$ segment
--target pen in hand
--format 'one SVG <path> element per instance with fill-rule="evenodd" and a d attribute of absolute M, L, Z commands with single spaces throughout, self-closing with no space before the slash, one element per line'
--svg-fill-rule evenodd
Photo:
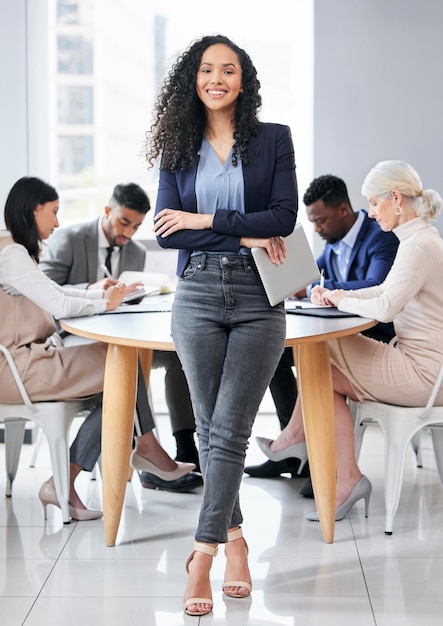
<path fill-rule="evenodd" d="M 319 285 L 321 289 L 324 289 L 324 279 L 325 281 L 324 273 L 324 269 L 322 269 L 320 273 L 320 283 Z"/>

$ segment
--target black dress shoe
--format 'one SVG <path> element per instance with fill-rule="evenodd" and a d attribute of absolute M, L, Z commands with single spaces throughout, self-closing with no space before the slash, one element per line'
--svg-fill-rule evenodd
<path fill-rule="evenodd" d="M 244 472 L 248 474 L 252 477 L 263 478 L 269 478 L 278 477 L 284 473 L 290 473 L 292 477 L 296 477 L 298 468 L 300 464 L 300 459 L 295 458 L 291 458 L 276 462 L 269 460 L 260 465 L 244 467 Z"/>
<path fill-rule="evenodd" d="M 311 478 L 308 478 L 308 479 L 303 485 L 299 493 L 304 497 L 313 499 L 314 497 L 313 489 L 312 485 Z"/>
<path fill-rule="evenodd" d="M 166 481 L 151 473 L 147 472 L 140 472 L 139 477 L 143 487 L 149 489 L 156 489 L 165 491 L 185 493 L 193 490 L 203 485 L 203 480 L 201 474 L 194 472 L 190 472 L 184 476 L 175 480 L 170 481 Z"/>

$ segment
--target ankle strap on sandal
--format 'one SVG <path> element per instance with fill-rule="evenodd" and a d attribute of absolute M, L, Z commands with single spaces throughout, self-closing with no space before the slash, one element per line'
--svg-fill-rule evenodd
<path fill-rule="evenodd" d="M 199 542 L 195 542 L 194 547 L 194 551 L 197 552 L 203 553 L 209 556 L 215 557 L 217 555 L 218 551 L 218 546 L 211 546 L 205 543 Z"/>
<path fill-rule="evenodd" d="M 238 528 L 238 529 L 232 531 L 228 531 L 227 541 L 229 542 L 237 540 L 243 537 L 242 528 Z"/>

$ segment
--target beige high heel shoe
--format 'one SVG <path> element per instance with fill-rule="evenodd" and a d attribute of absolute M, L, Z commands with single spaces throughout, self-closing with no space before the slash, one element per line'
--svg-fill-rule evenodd
<path fill-rule="evenodd" d="M 175 461 L 177 467 L 173 470 L 165 471 L 159 468 L 151 462 L 138 454 L 135 450 L 133 450 L 130 457 L 130 464 L 133 470 L 147 472 L 153 474 L 164 481 L 173 481 L 181 478 L 188 474 L 192 471 L 196 469 L 196 465 L 194 463 L 190 463 Z"/>
<path fill-rule="evenodd" d="M 252 589 L 252 584 L 248 582 L 244 581 L 236 580 L 229 581 L 225 580 L 222 587 L 223 592 L 228 596 L 234 598 L 246 598 L 250 596 Z M 236 541 L 237 540 L 242 539 L 246 548 L 247 554 L 248 554 L 249 549 L 246 541 L 243 537 L 242 529 L 239 528 L 233 531 L 228 532 L 228 542 Z M 234 593 L 228 592 L 226 589 L 229 587 L 241 587 L 245 588 L 249 592 L 246 594 Z"/>
<path fill-rule="evenodd" d="M 55 489 L 48 482 L 44 482 L 39 491 L 39 497 L 44 509 L 44 519 L 47 520 L 47 505 L 51 504 L 61 509 Z M 80 509 L 69 505 L 69 513 L 72 519 L 78 521 L 87 521 L 99 519 L 103 516 L 103 512 L 99 510 L 87 509 Z"/>
<path fill-rule="evenodd" d="M 212 610 L 213 606 L 213 602 L 212 598 L 192 597 L 184 601 L 183 607 L 185 614 L 192 616 L 201 616 L 209 614 Z M 189 574 L 189 566 L 196 552 L 200 552 L 212 557 L 216 556 L 218 552 L 218 547 L 199 542 L 195 542 L 193 551 L 187 560 L 185 565 L 187 573 Z M 204 611 L 191 611 L 188 607 L 195 604 L 205 604 L 210 607 Z"/>

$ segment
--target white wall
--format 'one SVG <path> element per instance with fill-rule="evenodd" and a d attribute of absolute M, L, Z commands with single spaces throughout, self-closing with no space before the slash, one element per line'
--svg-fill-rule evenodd
<path fill-rule="evenodd" d="M 366 174 L 377 161 L 388 159 L 402 159 L 410 162 L 420 175 L 425 188 L 433 187 L 443 195 L 443 126 L 442 121 L 443 99 L 443 72 L 441 66 L 443 55 L 443 2 L 438 0 L 327 0 L 315 0 L 314 17 L 315 30 L 314 43 L 315 74 L 314 83 L 314 176 L 331 173 L 342 177 L 348 185 L 354 208 L 366 208 L 367 203 L 360 193 L 361 185 Z M 443 233 L 443 215 L 437 225 Z M 315 241 L 321 250 L 323 243 Z"/>
<path fill-rule="evenodd" d="M 3 225 L 3 208 L 7 193 L 14 182 L 27 171 L 27 154 L 28 150 L 27 135 L 26 53 L 26 0 L 0 0 L 0 80 L 2 85 L 0 103 L 0 135 L 1 139 L 0 162 L 0 205 L 2 209 L 0 213 L 0 226 Z"/>
<path fill-rule="evenodd" d="M 49 71 L 47 60 L 48 53 L 47 20 L 48 3 L 44 0 L 0 0 L 0 81 L 1 86 L 0 111 L 0 135 L 1 139 L 0 162 L 0 227 L 4 226 L 3 215 L 3 208 L 7 193 L 17 179 L 30 173 L 45 179 L 49 179 L 49 148 L 47 139 L 49 131 L 49 104 L 46 91 L 39 88 L 40 82 L 46 80 L 41 71 Z M 34 132 L 29 133 L 30 126 Z"/>
<path fill-rule="evenodd" d="M 443 1 L 437 0 L 315 0 L 314 9 L 315 49 L 313 177 L 330 172 L 343 177 L 347 183 L 355 209 L 367 204 L 360 194 L 360 187 L 364 177 L 373 164 L 382 159 L 399 158 L 407 160 L 419 171 L 425 187 L 432 187 L 443 193 L 443 127 L 441 120 L 443 97 L 443 73 L 440 66 L 443 55 Z M 0 103 L 0 206 L 3 207 L 6 194 L 15 180 L 28 172 L 47 178 L 47 155 L 29 145 L 28 128 L 28 102 L 32 103 L 30 121 L 40 129 L 40 137 L 47 129 L 47 117 L 44 113 L 44 102 L 37 103 L 33 85 L 38 85 L 38 76 L 33 76 L 32 63 L 36 50 L 27 51 L 26 32 L 30 20 L 36 20 L 44 14 L 46 0 L 0 0 L 0 77 L 2 88 Z M 32 44 L 45 55 L 44 32 L 37 30 L 41 34 L 40 48 L 31 40 Z M 26 81 L 28 71 L 33 77 L 28 94 Z M 301 90 L 299 97 L 301 101 L 312 97 Z M 317 251 L 324 245 L 317 238 L 315 243 Z M 299 191 L 302 197 L 306 185 L 302 183 Z M 440 220 L 440 229 L 443 233 L 443 215 Z M 32 66 L 26 65 L 27 54 Z"/>

